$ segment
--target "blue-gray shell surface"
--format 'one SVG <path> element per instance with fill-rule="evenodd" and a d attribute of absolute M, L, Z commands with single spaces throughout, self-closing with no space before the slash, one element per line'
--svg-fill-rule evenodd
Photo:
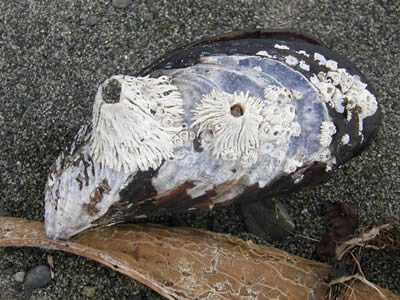
<path fill-rule="evenodd" d="M 257 30 L 227 34 L 194 43 L 171 52 L 135 76 L 115 75 L 99 87 L 94 104 L 92 121 L 81 128 L 70 148 L 60 155 L 51 168 L 45 191 L 46 210 L 44 219 L 48 237 L 65 239 L 93 226 L 107 225 L 145 217 L 199 209 L 206 210 L 238 200 L 243 202 L 307 188 L 325 180 L 332 171 L 365 148 L 377 131 L 380 118 L 379 105 L 366 79 L 346 60 L 338 56 L 311 37 L 291 31 L 272 31 Z M 120 88 L 119 98 L 114 101 L 106 99 L 104 90 L 112 83 Z"/>

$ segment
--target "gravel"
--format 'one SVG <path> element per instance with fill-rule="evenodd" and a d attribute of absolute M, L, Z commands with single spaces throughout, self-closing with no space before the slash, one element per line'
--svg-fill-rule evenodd
<path fill-rule="evenodd" d="M 0 208 L 13 216 L 43 221 L 43 189 L 46 179 L 47 170 L 60 151 L 70 144 L 79 127 L 91 118 L 91 109 L 98 84 L 114 74 L 134 74 L 157 57 L 178 46 L 198 39 L 242 28 L 294 28 L 316 36 L 335 51 L 351 60 L 365 75 L 375 88 L 384 112 L 382 127 L 377 140 L 367 151 L 336 172 L 328 182 L 309 191 L 278 198 L 286 207 L 296 225 L 295 233 L 318 240 L 327 229 L 320 215 L 322 200 L 345 201 L 357 207 L 362 226 L 382 224 L 398 217 L 400 210 L 400 158 L 397 145 L 400 135 L 400 32 L 400 1 L 370 0 L 336 1 L 327 0 L 315 1 L 258 1 L 254 0 L 228 1 L 151 0 L 123 1 L 27 1 L 0 1 Z M 140 299 L 158 299 L 157 294 L 139 283 L 94 262 L 67 254 L 37 249 L 8 248 L 0 256 L 0 299 L 18 299 L 21 295 L 20 287 L 16 286 L 13 276 L 18 270 L 27 270 L 43 261 L 48 254 L 53 255 L 55 278 L 45 287 L 34 290 L 31 299 L 64 299 L 83 298 L 90 294 L 97 299 L 123 298 Z M 192 226 L 211 228 L 247 237 L 242 221 L 233 208 L 226 208 L 202 215 L 185 215 L 179 216 Z M 400 268 L 391 260 L 373 252 L 367 252 L 363 268 L 368 278 L 400 294 Z M 301 256 L 316 259 L 314 241 L 296 235 L 272 245 Z M 123 8 L 114 7 L 116 2 L 131 2 Z M 170 222 L 169 218 L 152 220 Z"/>

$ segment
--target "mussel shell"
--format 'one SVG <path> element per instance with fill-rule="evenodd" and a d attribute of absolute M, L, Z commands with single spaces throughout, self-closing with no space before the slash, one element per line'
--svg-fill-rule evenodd
<path fill-rule="evenodd" d="M 68 238 L 90 227 L 117 223 L 139 218 L 198 209 L 207 210 L 217 205 L 226 205 L 236 200 L 251 201 L 311 187 L 326 180 L 333 170 L 362 151 L 377 133 L 381 116 L 379 105 L 368 115 L 360 117 L 362 108 L 356 106 L 350 111 L 346 105 L 347 98 L 344 93 L 338 108 L 325 100 L 316 86 L 310 82 L 323 74 L 340 70 L 362 84 L 361 88 L 374 101 L 373 91 L 366 79 L 350 62 L 329 50 L 320 42 L 312 37 L 290 30 L 255 30 L 230 33 L 196 42 L 173 51 L 140 72 L 137 77 L 161 78 L 166 75 L 183 95 L 185 113 L 184 120 L 189 128 L 196 133 L 195 137 L 174 152 L 174 157 L 163 160 L 159 166 L 136 170 L 129 175 L 126 180 L 112 179 L 107 181 L 107 188 L 88 178 L 105 175 L 94 170 L 98 167 L 96 160 L 88 151 L 94 124 L 83 126 L 72 147 L 59 157 L 52 169 L 46 189 L 46 231 L 50 238 Z M 262 170 L 267 155 L 257 157 L 246 166 L 237 161 L 241 158 L 228 160 L 220 155 L 214 156 L 205 149 L 203 141 L 206 137 L 192 118 L 198 112 L 197 120 L 208 117 L 199 112 L 203 96 L 214 90 L 221 90 L 231 95 L 242 92 L 241 96 L 263 98 L 259 88 L 266 83 L 299 92 L 294 120 L 300 124 L 303 131 L 286 139 L 286 146 L 282 150 L 286 156 L 310 156 L 323 148 L 330 151 L 331 158 L 325 160 L 303 157 L 303 161 L 289 173 L 275 168 L 281 162 L 268 166 L 274 171 Z M 72 188 L 68 200 L 61 189 L 67 189 L 77 181 L 71 178 L 71 183 L 58 183 L 63 173 L 77 174 L 70 169 L 82 165 L 93 172 L 85 172 L 87 185 L 101 197 L 74 204 L 65 205 L 61 202 L 74 201 L 76 187 Z M 102 195 L 115 185 L 120 185 L 112 200 L 100 215 L 96 207 L 102 200 Z M 328 145 L 319 145 L 322 122 L 327 122 L 335 127 L 328 137 Z M 230 177 L 220 170 L 232 168 Z M 112 176 L 119 177 L 119 173 L 111 170 Z M 259 101 L 249 99 L 252 104 L 259 105 Z M 336 89 L 343 91 L 344 87 L 337 84 Z M 321 149 L 315 151 L 315 142 Z M 260 75 L 255 74 L 252 70 L 257 70 Z M 92 181 L 97 183 L 91 188 Z M 267 180 L 261 179 L 264 174 Z M 221 172 L 223 179 L 218 177 Z"/>

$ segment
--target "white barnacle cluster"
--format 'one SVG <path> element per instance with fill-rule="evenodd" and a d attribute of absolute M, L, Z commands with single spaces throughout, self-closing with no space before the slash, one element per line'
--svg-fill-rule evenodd
<path fill-rule="evenodd" d="M 343 114 L 346 109 L 348 120 L 351 120 L 353 112 L 357 112 L 359 119 L 359 131 L 361 136 L 363 125 L 363 119 L 373 115 L 376 111 L 378 106 L 375 96 L 366 89 L 367 85 L 361 82 L 359 76 L 353 76 L 347 72 L 344 68 L 338 68 L 338 63 L 332 60 L 327 60 L 321 54 L 315 53 L 313 58 L 316 60 L 331 71 L 326 72 L 322 72 L 310 78 L 311 83 L 318 89 L 324 101 L 338 112 Z"/>
<path fill-rule="evenodd" d="M 293 158 L 289 158 L 286 163 L 283 172 L 284 170 L 284 173 L 288 174 L 292 173 L 296 171 L 299 166 L 300 168 L 303 164 L 304 163 Z"/>
<path fill-rule="evenodd" d="M 262 138 L 264 142 L 264 151 L 273 159 L 280 161 L 285 161 L 285 152 L 283 151 L 289 143 L 289 139 L 293 136 L 299 136 L 301 132 L 301 126 L 295 119 L 295 106 L 291 103 L 294 98 L 294 92 L 286 88 L 274 86 L 271 86 L 264 89 L 264 96 L 266 100 L 263 113 L 264 121 L 261 126 Z M 293 172 L 303 164 L 293 158 L 286 160 L 283 171 L 288 174 Z"/>
<path fill-rule="evenodd" d="M 321 151 L 320 151 L 316 153 L 312 156 L 312 160 L 318 161 L 321 162 L 326 163 L 326 171 L 330 171 L 335 163 L 336 163 L 336 159 L 330 149 L 330 146 L 332 142 L 332 137 L 337 131 L 335 126 L 333 122 L 327 121 L 323 121 L 320 126 L 320 143 L 322 147 Z"/>
<path fill-rule="evenodd" d="M 247 93 L 229 93 L 215 90 L 210 93 L 203 96 L 200 102 L 193 111 L 193 122 L 191 127 L 198 128 L 197 135 L 201 137 L 201 143 L 203 148 L 214 156 L 226 160 L 238 160 L 243 163 L 254 163 L 257 159 L 260 140 L 259 137 L 259 130 L 260 126 L 263 121 L 263 103 L 259 98 L 251 96 Z"/>
<path fill-rule="evenodd" d="M 93 158 L 99 162 L 103 167 L 130 172 L 159 167 L 163 160 L 173 157 L 174 149 L 183 145 L 186 135 L 181 132 L 187 130 L 183 121 L 183 99 L 177 88 L 172 84 L 167 76 L 157 78 L 124 76 L 118 75 L 110 78 L 101 85 L 98 90 L 93 110 L 93 131 L 91 139 L 90 151 Z M 121 89 L 119 103 L 106 103 L 103 98 L 102 90 L 112 80 L 116 80 L 120 83 Z"/>
<path fill-rule="evenodd" d="M 292 102 L 295 97 L 293 91 L 289 90 L 290 89 L 275 86 L 271 86 L 264 89 L 264 94 L 266 101 L 263 114 L 264 118 L 261 128 L 265 145 L 264 149 L 269 149 L 267 152 L 271 157 L 279 160 L 283 160 L 281 149 L 286 148 L 282 146 L 287 145 L 291 136 L 299 136 L 301 132 L 301 127 L 299 123 L 295 121 L 295 107 Z M 302 166 L 303 163 L 294 158 L 288 158 L 283 168 L 283 172 L 287 174 L 293 173 L 297 168 Z M 275 147 L 278 145 L 283 145 L 280 147 Z"/>
<path fill-rule="evenodd" d="M 299 123 L 295 121 L 295 107 L 292 103 L 292 99 L 294 98 L 293 92 L 289 89 L 275 86 L 271 86 L 264 89 L 264 96 L 266 100 L 263 112 L 264 121 L 261 125 L 261 129 L 265 140 L 279 144 L 286 142 L 291 136 L 299 136 L 301 131 Z"/>

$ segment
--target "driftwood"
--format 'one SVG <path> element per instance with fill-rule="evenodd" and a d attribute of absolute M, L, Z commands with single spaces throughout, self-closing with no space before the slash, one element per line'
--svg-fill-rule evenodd
<path fill-rule="evenodd" d="M 273 298 L 286 299 L 321 299 L 329 297 L 329 289 L 328 278 L 332 268 L 327 264 L 301 258 L 280 250 L 259 245 L 225 234 L 221 234 L 193 228 L 171 228 L 158 225 L 119 225 L 87 231 L 68 241 L 54 240 L 46 238 L 42 223 L 18 218 L 0 217 L 0 246 L 26 246 L 60 250 L 72 253 L 95 260 L 144 284 L 170 299 L 269 299 Z M 351 288 L 344 289 L 338 299 L 396 299 L 400 298 L 389 291 L 358 280 L 353 280 L 344 283 Z"/>

